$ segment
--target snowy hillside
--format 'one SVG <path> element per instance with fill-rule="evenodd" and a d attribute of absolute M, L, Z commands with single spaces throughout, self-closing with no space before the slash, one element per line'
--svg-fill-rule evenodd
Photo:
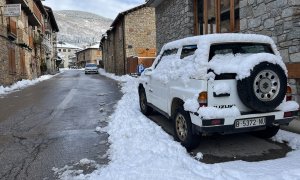
<path fill-rule="evenodd" d="M 98 15 L 86 12 L 81 11 L 65 10 L 60 11 L 55 11 L 54 14 L 59 27 L 58 41 L 62 41 L 73 44 L 78 46 L 82 46 L 87 45 L 93 42 L 100 41 L 101 35 L 108 29 L 112 22 L 112 20 L 107 18 L 102 17 Z"/>

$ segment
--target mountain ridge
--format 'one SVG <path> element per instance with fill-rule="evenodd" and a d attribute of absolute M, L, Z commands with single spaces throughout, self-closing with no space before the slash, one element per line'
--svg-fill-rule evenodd
<path fill-rule="evenodd" d="M 106 32 L 109 28 L 113 20 L 99 15 L 88 12 L 83 11 L 71 10 L 61 10 L 57 11 L 54 11 L 54 15 L 56 19 L 59 29 L 58 37 L 58 41 L 62 41 L 82 47 L 100 41 L 101 35 Z"/>

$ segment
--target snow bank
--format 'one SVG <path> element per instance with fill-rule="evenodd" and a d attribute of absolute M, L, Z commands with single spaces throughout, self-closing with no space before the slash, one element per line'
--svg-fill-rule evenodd
<path fill-rule="evenodd" d="M 25 80 L 19 81 L 12 85 L 8 87 L 0 86 L 0 95 L 7 94 L 17 90 L 23 89 L 29 86 L 31 86 L 36 84 L 42 81 L 47 80 L 53 77 L 53 75 L 46 75 L 42 76 L 36 79 L 30 80 Z"/>
<path fill-rule="evenodd" d="M 185 149 L 163 130 L 140 112 L 138 101 L 137 84 L 137 80 L 127 76 L 123 78 L 117 77 L 117 79 L 122 79 L 124 83 L 122 89 L 124 95 L 117 105 L 115 112 L 111 117 L 108 125 L 109 141 L 111 144 L 109 152 L 110 163 L 106 166 L 98 169 L 91 174 L 85 175 L 75 175 L 66 168 L 68 173 L 64 174 L 63 179 L 103 179 L 107 180 L 124 179 L 128 179 L 132 180 L 139 179 L 153 179 L 160 180 L 187 179 L 191 180 L 204 179 L 241 179 L 245 180 L 256 179 L 300 179 L 300 169 L 299 165 L 300 159 L 300 135 L 289 133 L 281 130 L 273 140 L 282 141 L 288 141 L 295 150 L 289 153 L 287 157 L 279 159 L 257 162 L 251 162 L 235 161 L 210 165 L 202 163 L 193 158 L 187 153 Z M 202 158 L 201 152 L 195 158 Z M 116 76 L 109 75 L 111 78 Z"/>

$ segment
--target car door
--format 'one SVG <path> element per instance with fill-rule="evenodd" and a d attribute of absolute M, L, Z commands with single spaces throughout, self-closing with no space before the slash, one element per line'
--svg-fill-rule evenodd
<path fill-rule="evenodd" d="M 152 104 L 162 111 L 167 112 L 167 107 L 169 99 L 168 100 L 169 94 L 169 85 L 168 87 L 169 82 L 166 80 L 167 72 L 165 72 L 165 67 L 169 61 L 173 58 L 176 58 L 176 56 L 178 49 L 173 49 L 169 50 L 165 50 L 160 58 L 155 65 L 153 69 L 153 73 L 150 75 L 149 80 L 149 92 L 148 92 L 151 98 L 149 98 L 148 102 Z"/>

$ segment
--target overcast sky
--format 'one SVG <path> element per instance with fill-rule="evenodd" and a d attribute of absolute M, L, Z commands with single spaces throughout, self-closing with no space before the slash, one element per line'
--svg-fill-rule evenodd
<path fill-rule="evenodd" d="M 118 13 L 142 4 L 145 3 L 145 0 L 44 0 L 46 1 L 42 1 L 44 5 L 49 6 L 55 11 L 56 10 L 76 10 L 85 11 L 100 15 L 107 18 L 114 19 L 118 14 Z"/>

